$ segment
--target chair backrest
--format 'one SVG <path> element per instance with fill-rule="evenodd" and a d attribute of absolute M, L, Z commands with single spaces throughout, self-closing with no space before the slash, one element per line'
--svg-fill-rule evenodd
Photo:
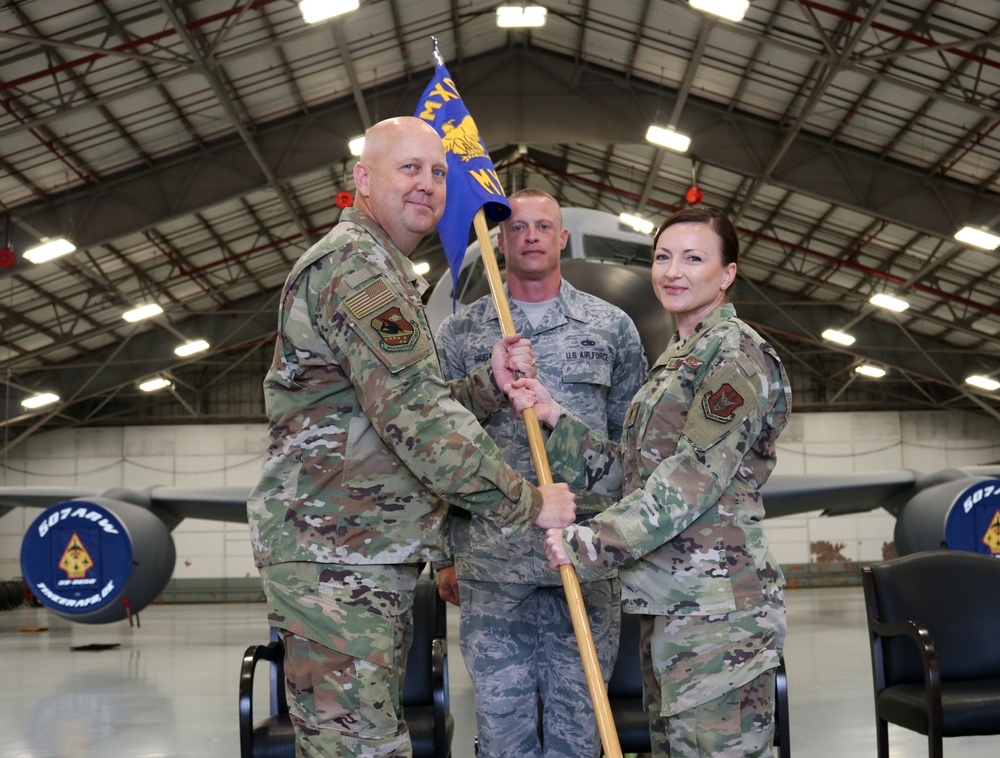
<path fill-rule="evenodd" d="M 607 692 L 609 699 L 643 698 L 643 683 L 639 652 L 639 615 L 622 612 L 621 617 L 621 627 L 619 653 L 607 686 Z"/>
<path fill-rule="evenodd" d="M 421 578 L 417 583 L 413 607 L 414 628 L 412 643 L 409 651 L 401 696 L 403 705 L 425 705 L 434 703 L 433 652 L 433 638 L 446 637 L 446 602 L 439 597 L 435 580 Z"/>
<path fill-rule="evenodd" d="M 959 551 L 928 551 L 870 565 L 874 598 L 866 596 L 869 615 L 883 622 L 910 620 L 927 629 L 933 639 L 938 656 L 942 680 L 970 680 L 1000 677 L 1000 602 L 1000 560 L 985 555 Z M 923 681 L 923 669 L 916 646 L 911 639 L 901 636 L 882 638 L 886 686 L 899 683 Z"/>

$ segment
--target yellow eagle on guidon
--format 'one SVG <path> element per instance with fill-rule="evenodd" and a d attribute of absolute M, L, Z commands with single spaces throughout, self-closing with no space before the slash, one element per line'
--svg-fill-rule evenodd
<path fill-rule="evenodd" d="M 454 125 L 455 120 L 451 119 L 443 124 L 441 128 L 443 133 L 442 142 L 446 151 L 460 157 L 463 162 L 467 162 L 475 158 L 487 157 L 487 153 L 482 143 L 476 126 L 471 116 L 466 115 L 459 126 Z"/>

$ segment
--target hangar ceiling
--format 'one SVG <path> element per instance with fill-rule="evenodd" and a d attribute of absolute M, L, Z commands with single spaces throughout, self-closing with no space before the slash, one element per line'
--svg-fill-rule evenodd
<path fill-rule="evenodd" d="M 260 382 L 272 348 L 276 295 L 293 261 L 336 221 L 338 191 L 353 190 L 347 141 L 381 118 L 412 114 L 433 70 L 433 34 L 509 192 L 529 185 L 549 190 L 567 205 L 660 217 L 681 206 L 692 183 L 736 220 L 744 246 L 736 308 L 774 342 L 789 366 L 798 409 L 959 409 L 1000 417 L 1000 396 L 965 384 L 967 375 L 1000 375 L 1000 254 L 959 243 L 952 236 L 963 225 L 1000 232 L 1000 2 L 754 0 L 739 24 L 707 15 L 678 0 L 541 0 L 549 15 L 541 30 L 504 30 L 495 25 L 497 3 L 468 0 L 362 0 L 360 10 L 314 25 L 306 24 L 293 0 L 10 0 L 0 7 L 0 244 L 15 251 L 14 265 L 0 269 L 0 422 L 5 450 L 39 429 L 86 424 L 200 420 L 261 420 Z M 643 138 L 650 123 L 673 127 L 693 138 L 687 155 L 655 147 Z M 69 238 L 78 248 L 70 255 L 35 266 L 22 253 L 43 238 Z M 427 240 L 413 255 L 430 263 L 432 281 L 445 271 L 437 240 Z M 121 318 L 124 310 L 155 300 L 165 313 L 131 325 Z M 898 315 L 870 305 L 869 297 L 881 292 L 906 299 L 911 307 Z M 140 394 L 135 385 L 152 375 L 168 375 L 175 385 L 163 394 Z M 209 350 L 186 359 L 174 356 L 173 347 L 196 337 L 209 341 Z M 60 402 L 29 412 L 20 400 L 39 392 L 55 392 Z M 862 362 L 875 362 L 889 371 L 880 381 L 859 377 L 853 369 Z M 848 348 L 820 336 L 830 326 L 857 338 Z"/>

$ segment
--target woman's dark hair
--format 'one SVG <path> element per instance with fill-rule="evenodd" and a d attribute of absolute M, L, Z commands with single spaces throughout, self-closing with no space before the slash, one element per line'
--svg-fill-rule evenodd
<path fill-rule="evenodd" d="M 740 253 L 739 239 L 735 227 L 726 215 L 718 209 L 709 207 L 692 207 L 677 211 L 662 222 L 653 238 L 653 247 L 654 251 L 659 238 L 665 229 L 678 223 L 701 223 L 709 225 L 720 240 L 723 266 L 733 263 L 739 263 Z"/>

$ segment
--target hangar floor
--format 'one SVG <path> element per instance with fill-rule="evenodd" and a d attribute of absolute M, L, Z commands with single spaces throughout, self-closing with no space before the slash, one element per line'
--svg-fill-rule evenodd
<path fill-rule="evenodd" d="M 142 628 L 133 630 L 125 623 L 96 627 L 69 624 L 42 610 L 25 609 L 0 613 L 0 758 L 211 758 L 239 755 L 236 724 L 238 667 L 245 647 L 268 637 L 261 604 L 154 605 L 141 613 Z M 863 600 L 860 587 L 796 589 L 788 591 L 789 633 L 786 655 L 789 682 L 792 755 L 796 758 L 851 758 L 875 755 L 874 720 Z M 470 684 L 457 646 L 457 610 L 449 609 L 451 706 L 456 720 L 454 758 L 471 758 L 475 727 Z M 997 753 L 996 737 L 946 739 L 947 758 L 974 758 Z M 890 726 L 892 758 L 927 756 L 925 738 Z M 48 627 L 48 631 L 21 631 L 31 627 Z M 118 644 L 112 650 L 94 648 Z"/>

